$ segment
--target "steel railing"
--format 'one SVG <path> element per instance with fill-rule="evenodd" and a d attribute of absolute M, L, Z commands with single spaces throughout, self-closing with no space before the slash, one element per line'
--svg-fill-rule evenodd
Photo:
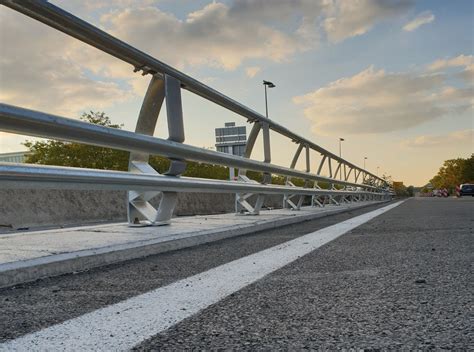
<path fill-rule="evenodd" d="M 236 193 L 237 211 L 250 214 L 258 214 L 264 202 L 266 194 L 283 194 L 283 205 L 299 210 L 306 196 L 311 196 L 312 205 L 323 206 L 327 202 L 338 204 L 345 201 L 362 200 L 383 200 L 391 198 L 391 191 L 386 181 L 338 156 L 228 97 L 196 80 L 125 43 L 54 5 L 45 1 L 5 0 L 2 4 L 72 36 L 132 65 L 136 71 L 151 75 L 151 80 L 140 111 L 135 133 L 96 125 L 0 103 L 0 130 L 8 132 L 88 144 L 130 151 L 129 172 L 123 172 L 47 166 L 12 164 L 0 163 L 0 182 L 6 187 L 18 188 L 27 187 L 93 189 L 128 189 L 128 216 L 130 224 L 167 224 L 177 203 L 177 192 L 211 192 Z M 181 96 L 181 89 L 185 89 L 240 115 L 246 118 L 253 126 L 248 138 L 244 158 L 183 144 L 185 138 Z M 222 165 L 239 169 L 239 181 L 226 181 L 181 177 L 186 165 L 186 160 Z M 289 168 L 271 164 L 270 130 L 282 135 L 297 143 L 297 148 Z M 162 104 L 166 98 L 166 103 L 169 138 L 165 139 L 152 137 Z M 162 176 L 148 165 L 149 154 L 159 154 L 170 159 L 170 169 Z M 263 136 L 264 162 L 250 159 L 257 137 L 261 132 Z M 315 172 L 311 172 L 310 150 L 318 152 L 322 157 Z M 259 183 L 246 177 L 246 169 L 264 173 L 263 181 Z M 287 177 L 285 186 L 271 185 L 271 173 Z M 306 172 L 294 169 L 304 149 L 306 163 Z M 158 209 L 153 208 L 148 201 L 161 191 L 161 200 Z M 305 187 L 296 187 L 291 181 L 292 177 L 306 180 Z M 331 189 L 320 189 L 318 181 L 331 185 Z M 321 176 L 324 165 L 329 169 L 329 177 Z M 251 195 L 256 195 L 253 205 L 250 201 Z"/>

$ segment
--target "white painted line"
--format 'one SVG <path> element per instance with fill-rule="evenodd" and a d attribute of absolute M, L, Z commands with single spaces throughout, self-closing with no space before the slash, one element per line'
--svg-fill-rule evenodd
<path fill-rule="evenodd" d="M 0 345 L 0 351 L 115 351 L 128 350 L 145 340 L 163 331 L 198 312 L 290 263 L 385 212 L 394 208 L 403 202 L 398 202 L 353 218 L 248 256 L 239 259 L 146 293 L 67 321 L 21 337 Z"/>

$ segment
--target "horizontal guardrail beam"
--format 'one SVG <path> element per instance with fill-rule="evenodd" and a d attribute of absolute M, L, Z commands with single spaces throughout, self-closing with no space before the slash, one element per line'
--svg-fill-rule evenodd
<path fill-rule="evenodd" d="M 231 193 L 282 194 L 347 196 L 354 195 L 386 196 L 386 193 L 379 193 L 363 191 L 343 191 L 273 185 L 256 184 L 243 182 L 183 177 L 173 177 L 161 175 L 133 174 L 128 172 L 99 170 L 67 167 L 49 166 L 24 164 L 0 163 L 0 182 L 9 188 L 17 188 L 70 189 L 124 190 L 151 191 L 158 189 L 162 191 L 182 192 Z"/>
<path fill-rule="evenodd" d="M 386 185 L 386 181 L 371 173 L 345 160 L 305 138 L 300 136 L 274 121 L 269 119 L 195 79 L 116 38 L 60 8 L 46 1 L 30 0 L 1 0 L 2 4 L 56 29 L 109 54 L 134 66 L 136 70 L 141 70 L 145 73 L 157 74 L 156 73 L 166 74 L 179 80 L 184 88 L 227 109 L 245 117 L 249 120 L 268 124 L 270 129 L 283 135 L 298 143 L 306 144 L 312 149 L 332 159 L 358 170 L 362 170 L 371 177 Z"/>
<path fill-rule="evenodd" d="M 108 127 L 100 126 L 77 120 L 62 117 L 0 103 L 0 130 L 7 132 L 76 142 L 128 151 L 144 152 L 150 154 L 162 155 L 170 158 L 190 160 L 201 162 L 276 174 L 347 186 L 360 187 L 376 190 L 377 187 L 349 182 L 330 178 L 250 159 L 196 147 L 159 138 Z"/>

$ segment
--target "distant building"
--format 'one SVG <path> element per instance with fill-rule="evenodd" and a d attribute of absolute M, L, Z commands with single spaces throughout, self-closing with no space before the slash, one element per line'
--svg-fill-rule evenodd
<path fill-rule="evenodd" d="M 24 151 L 23 152 L 19 152 L 1 153 L 0 156 L 0 162 L 23 163 L 25 162 L 26 157 L 29 153 L 30 152 Z"/>
<path fill-rule="evenodd" d="M 393 187 L 400 187 L 404 186 L 403 182 L 401 181 L 393 181 Z"/>
<path fill-rule="evenodd" d="M 235 122 L 227 122 L 223 128 L 216 128 L 215 130 L 216 142 L 215 146 L 217 151 L 231 154 L 241 156 L 243 156 L 245 150 L 247 137 L 246 136 L 246 126 L 235 126 Z"/>

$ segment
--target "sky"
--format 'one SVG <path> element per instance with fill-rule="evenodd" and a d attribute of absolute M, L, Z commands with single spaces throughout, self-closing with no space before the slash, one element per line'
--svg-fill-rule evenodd
<path fill-rule="evenodd" d="M 265 114 L 263 79 L 271 81 L 277 86 L 268 91 L 269 117 L 300 135 L 335 153 L 339 152 L 339 138 L 344 138 L 341 156 L 362 167 L 366 156 L 366 167 L 372 172 L 391 176 L 394 180 L 417 186 L 424 185 L 434 176 L 444 160 L 469 156 L 474 152 L 473 119 L 474 75 L 474 1 L 350 0 L 233 0 L 225 1 L 178 0 L 56 0 L 51 2 L 261 113 Z M 133 130 L 150 77 L 134 73 L 131 66 L 1 5 L 0 10 L 0 102 L 76 119 L 86 111 L 104 111 L 114 122 L 124 124 L 124 129 Z M 183 90 L 183 110 L 187 144 L 203 147 L 214 147 L 214 129 L 229 121 L 248 126 L 246 119 Z M 297 145 L 272 132 L 272 163 L 289 166 Z M 27 137 L 0 132 L 0 153 L 25 150 L 22 143 Z M 164 111 L 160 116 L 155 136 L 167 138 L 166 116 Z M 261 141 L 257 145 L 253 158 L 263 160 Z M 316 169 L 319 156 L 314 154 L 312 170 Z M 301 159 L 296 168 L 305 169 Z"/>

